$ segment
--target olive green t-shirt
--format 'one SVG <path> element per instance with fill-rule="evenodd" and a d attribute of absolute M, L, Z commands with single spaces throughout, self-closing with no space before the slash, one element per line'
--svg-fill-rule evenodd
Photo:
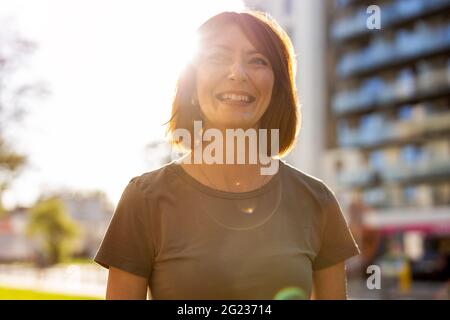
<path fill-rule="evenodd" d="M 300 288 L 308 298 L 311 292 L 313 271 L 331 266 L 360 253 L 333 192 L 320 180 L 311 176 L 280 160 L 278 172 L 264 185 L 258 189 L 242 193 L 225 192 L 204 185 L 191 176 L 175 161 L 155 170 L 131 179 L 124 191 L 94 260 L 106 268 L 112 266 L 146 278 L 153 299 L 273 299 L 283 290 L 290 287 Z"/>

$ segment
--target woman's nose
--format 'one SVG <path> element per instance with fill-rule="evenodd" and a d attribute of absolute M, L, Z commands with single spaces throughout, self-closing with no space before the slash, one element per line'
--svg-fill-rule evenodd
<path fill-rule="evenodd" d="M 238 61 L 236 61 L 230 65 L 230 68 L 228 77 L 230 80 L 241 81 L 247 81 L 248 77 L 247 73 L 246 72 L 245 67 L 242 62 Z"/>

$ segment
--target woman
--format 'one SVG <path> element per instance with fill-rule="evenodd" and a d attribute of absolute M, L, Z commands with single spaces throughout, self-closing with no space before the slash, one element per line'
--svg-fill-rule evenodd
<path fill-rule="evenodd" d="M 211 18 L 199 28 L 199 52 L 179 78 L 168 130 L 174 145 L 188 150 L 187 155 L 156 170 L 131 179 L 123 194 L 95 259 L 97 263 L 109 268 L 106 299 L 146 299 L 148 287 L 153 299 L 277 299 L 294 292 L 297 298 L 346 299 L 345 259 L 360 253 L 333 193 L 322 181 L 304 173 L 281 160 L 294 146 L 300 125 L 300 117 L 294 79 L 295 61 L 289 37 L 275 22 L 263 14 L 252 12 L 225 12 Z M 240 129 L 257 133 L 257 161 L 252 161 L 255 150 L 249 144 L 228 144 L 235 137 L 227 136 L 227 130 Z M 277 170 L 261 175 L 265 167 L 260 160 L 269 155 Z M 194 121 L 201 121 L 201 131 L 195 130 Z M 215 143 L 215 151 L 209 153 L 205 150 Z M 258 134 L 269 128 L 268 136 Z"/>

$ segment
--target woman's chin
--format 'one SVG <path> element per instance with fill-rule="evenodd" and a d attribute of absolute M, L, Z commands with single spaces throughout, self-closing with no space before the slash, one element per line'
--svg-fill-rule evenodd
<path fill-rule="evenodd" d="M 223 128 L 236 129 L 243 128 L 241 129 L 246 129 L 254 127 L 254 121 L 250 121 L 250 119 L 245 119 L 242 115 L 238 115 L 234 115 L 225 117 L 222 117 L 220 122 L 217 122 L 218 125 Z"/>
<path fill-rule="evenodd" d="M 233 118 L 228 120 L 228 122 L 226 119 L 222 118 L 220 122 L 212 123 L 211 123 L 206 127 L 209 128 L 214 128 L 223 130 L 224 129 L 246 129 L 254 127 L 251 122 L 243 121 L 240 119 Z M 240 121 L 235 121 L 238 120 Z"/>

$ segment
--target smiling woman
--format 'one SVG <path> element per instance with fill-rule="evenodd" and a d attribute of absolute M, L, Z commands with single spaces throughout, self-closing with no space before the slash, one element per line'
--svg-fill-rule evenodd
<path fill-rule="evenodd" d="M 267 109 L 270 103 L 274 81 L 274 73 L 270 62 L 266 56 L 255 48 L 238 26 L 233 24 L 225 27 L 222 35 L 210 34 L 202 41 L 210 44 L 207 49 L 201 52 L 197 66 L 197 99 L 202 113 L 205 117 L 207 128 L 217 124 L 227 128 L 240 127 L 245 128 L 254 127 Z M 223 78 L 234 79 L 236 83 L 223 81 Z M 245 85 L 239 84 L 241 80 Z"/>
<path fill-rule="evenodd" d="M 289 38 L 282 28 L 265 14 L 254 12 L 240 15 L 231 13 L 219 14 L 202 25 L 198 31 L 198 53 L 183 71 L 179 79 L 173 105 L 172 116 L 168 129 L 170 135 L 178 128 L 187 128 L 193 136 L 193 125 L 195 120 L 203 120 L 206 128 L 214 127 L 223 130 L 227 128 L 241 128 L 280 129 L 280 155 L 287 154 L 293 146 L 300 127 L 301 121 L 295 84 L 295 76 L 296 64 L 293 47 Z M 177 145 L 177 140 L 171 142 Z M 188 150 L 193 146 L 187 146 Z"/>
<path fill-rule="evenodd" d="M 107 299 L 145 299 L 148 286 L 153 299 L 276 299 L 287 296 L 300 299 L 311 297 L 314 289 L 314 298 L 346 298 L 344 261 L 359 251 L 333 192 L 320 180 L 306 174 L 281 160 L 294 146 L 300 125 L 300 115 L 295 84 L 295 58 L 290 39 L 277 23 L 265 14 L 247 11 L 242 12 L 225 12 L 212 17 L 198 29 L 199 45 L 197 54 L 181 73 L 172 106 L 172 117 L 167 131 L 174 137 L 175 130 L 182 129 L 192 132 L 197 121 L 204 123 L 200 136 L 212 129 L 220 133 L 231 129 L 244 130 L 279 130 L 279 151 L 267 150 L 270 157 L 277 162 L 277 171 L 267 175 L 261 174 L 261 163 L 252 163 L 246 159 L 245 163 L 186 162 L 181 158 L 171 162 L 158 169 L 133 178 L 125 189 L 94 261 L 109 269 Z M 249 144 L 237 144 L 234 150 L 223 149 L 225 156 L 248 153 Z M 173 143 L 186 149 L 188 158 L 194 156 L 199 147 L 194 143 L 185 144 L 171 139 Z M 269 135 L 255 135 L 259 139 L 272 139 Z"/>

